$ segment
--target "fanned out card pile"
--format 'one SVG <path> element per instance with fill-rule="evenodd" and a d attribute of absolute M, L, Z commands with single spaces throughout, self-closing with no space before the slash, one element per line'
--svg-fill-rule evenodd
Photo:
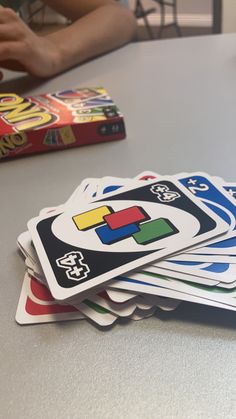
<path fill-rule="evenodd" d="M 150 316 L 159 308 L 163 310 L 174 310 L 182 300 L 236 311 L 236 184 L 226 182 L 222 179 L 203 173 L 183 173 L 172 176 L 164 176 L 148 171 L 140 174 L 133 179 L 106 177 L 99 179 L 91 178 L 83 180 L 66 202 L 60 206 L 41 209 L 39 215 L 28 222 L 28 230 L 18 237 L 17 243 L 25 258 L 26 271 L 15 320 L 21 324 L 28 324 L 87 318 L 101 326 L 111 325 L 121 318 L 137 320 Z"/>

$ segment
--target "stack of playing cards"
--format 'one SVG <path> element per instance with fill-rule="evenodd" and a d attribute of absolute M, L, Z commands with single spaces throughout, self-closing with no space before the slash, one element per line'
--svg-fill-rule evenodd
<path fill-rule="evenodd" d="M 121 318 L 137 320 L 150 316 L 159 308 L 163 310 L 174 310 L 182 300 L 233 310 L 236 310 L 236 189 L 235 185 L 204 173 L 184 173 L 172 176 L 162 176 L 149 171 L 142 173 L 133 179 L 106 177 L 99 179 L 85 179 L 76 189 L 65 204 L 56 207 L 44 208 L 37 217 L 28 221 L 28 231 L 21 234 L 18 238 L 17 243 L 25 258 L 26 272 L 16 315 L 16 321 L 21 324 L 37 323 L 86 318 L 101 326 L 111 325 Z"/>

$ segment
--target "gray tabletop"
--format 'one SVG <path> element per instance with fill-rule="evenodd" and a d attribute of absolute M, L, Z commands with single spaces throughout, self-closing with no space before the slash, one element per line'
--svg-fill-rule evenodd
<path fill-rule="evenodd" d="M 235 418 L 236 398 L 236 314 L 230 312 L 187 303 L 183 303 L 177 311 L 168 315 L 158 312 L 155 316 L 144 321 L 119 324 L 107 331 L 101 331 L 85 321 L 19 327 L 14 319 L 24 273 L 24 264 L 16 250 L 16 237 L 26 229 L 26 222 L 44 207 L 56 205 L 65 201 L 80 181 L 86 177 L 118 176 L 131 177 L 148 168 L 163 174 L 199 170 L 223 177 L 228 181 L 236 181 L 235 165 L 236 101 L 236 35 L 216 35 L 207 37 L 140 43 L 133 44 L 43 83 L 24 76 L 7 73 L 7 81 L 1 84 L 1 92 L 39 93 L 77 86 L 105 86 L 126 117 L 127 140 L 11 160 L 0 164 L 1 221 L 1 245 L 0 264 L 1 268 L 0 341 L 0 416 L 5 419 L 126 418 Z"/>

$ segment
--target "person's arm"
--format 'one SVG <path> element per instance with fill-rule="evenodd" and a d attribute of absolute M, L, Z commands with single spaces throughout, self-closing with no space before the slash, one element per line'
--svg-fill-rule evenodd
<path fill-rule="evenodd" d="M 136 22 L 131 12 L 117 2 L 112 0 L 45 0 L 44 3 L 73 21 L 70 25 L 51 34 L 44 36 L 38 36 L 29 29 L 11 9 L 1 8 L 0 15 L 0 67 L 4 67 L 19 70 L 25 70 L 34 75 L 41 77 L 49 77 L 65 70 L 96 56 L 119 47 L 133 39 L 136 29 Z"/>

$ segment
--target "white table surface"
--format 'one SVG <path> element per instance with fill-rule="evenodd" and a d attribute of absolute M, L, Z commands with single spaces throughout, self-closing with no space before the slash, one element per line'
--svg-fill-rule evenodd
<path fill-rule="evenodd" d="M 84 177 L 116 176 L 131 177 L 148 168 L 163 174 L 200 170 L 223 177 L 228 181 L 236 181 L 235 159 L 236 143 L 236 34 L 136 43 L 74 69 L 53 79 L 42 82 L 8 72 L 6 81 L 0 84 L 1 92 L 15 92 L 20 94 L 39 93 L 78 86 L 105 86 L 125 116 L 127 131 L 127 140 L 22 158 L 0 163 L 1 228 L 0 243 L 1 288 L 0 305 L 0 417 L 7 419 L 159 418 L 163 419 L 218 418 L 236 418 L 236 313 L 185 303 L 171 315 L 158 314 L 144 321 L 119 324 L 107 331 L 100 331 L 86 321 L 78 321 L 21 327 L 15 323 L 14 318 L 24 273 L 24 263 L 17 252 L 16 237 L 26 229 L 26 222 L 44 207 L 64 202 Z"/>

